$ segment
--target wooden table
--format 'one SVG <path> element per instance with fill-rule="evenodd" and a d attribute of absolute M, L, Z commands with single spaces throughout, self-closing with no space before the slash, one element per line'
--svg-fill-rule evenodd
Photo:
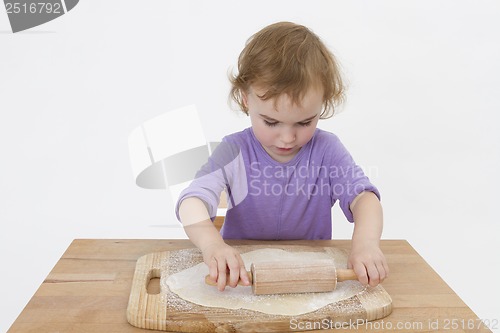
<path fill-rule="evenodd" d="M 131 327 L 126 321 L 126 311 L 136 260 L 144 254 L 194 247 L 189 240 L 88 240 L 74 240 L 14 323 L 8 332 L 50 332 L 54 333 L 75 332 L 101 332 L 105 333 L 152 332 Z M 390 277 L 382 284 L 393 299 L 393 313 L 386 318 L 358 326 L 359 332 L 395 332 L 399 331 L 416 332 L 442 331 L 465 332 L 492 332 L 481 324 L 478 318 L 473 312 L 405 240 L 383 240 L 381 246 L 390 266 Z M 351 241 L 343 240 L 331 241 L 292 241 L 268 242 L 268 244 L 280 244 L 322 246 L 330 246 L 348 249 Z M 231 245 L 258 244 L 266 244 L 266 241 L 231 241 Z M 335 332 L 354 331 L 352 326 Z"/>

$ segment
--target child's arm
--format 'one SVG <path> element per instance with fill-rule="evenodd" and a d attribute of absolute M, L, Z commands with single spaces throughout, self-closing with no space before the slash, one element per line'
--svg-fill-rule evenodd
<path fill-rule="evenodd" d="M 349 268 L 354 268 L 360 282 L 365 285 L 376 286 L 388 276 L 389 270 L 385 257 L 380 249 L 379 244 L 383 226 L 383 219 L 382 208 L 379 200 L 375 194 L 371 192 L 364 192 L 357 196 L 350 207 L 354 218 L 354 230 L 352 238 L 352 246 L 348 261 Z"/>
<path fill-rule="evenodd" d="M 235 288 L 240 278 L 244 285 L 250 285 L 244 264 L 239 252 L 225 243 L 222 237 L 211 221 L 205 205 L 203 201 L 195 197 L 191 197 L 182 201 L 179 210 L 180 219 L 188 236 L 195 246 L 202 250 L 204 261 L 209 268 L 210 277 L 218 282 L 218 290 L 223 291 L 226 285 L 226 272 L 228 267 L 230 272 L 230 286 Z"/>

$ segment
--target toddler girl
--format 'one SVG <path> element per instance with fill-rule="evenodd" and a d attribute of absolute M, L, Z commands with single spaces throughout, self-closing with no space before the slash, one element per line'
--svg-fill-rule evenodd
<path fill-rule="evenodd" d="M 332 239 L 331 207 L 338 201 L 347 219 L 355 224 L 348 266 L 354 269 L 361 283 L 375 286 L 386 278 L 389 270 L 384 256 L 379 247 L 383 221 L 379 193 L 335 135 L 317 128 L 318 120 L 331 117 L 342 100 L 344 88 L 335 58 L 318 37 L 306 27 L 288 22 L 279 22 L 266 27 L 250 38 L 238 59 L 238 74 L 231 78 L 232 87 L 230 95 L 251 120 L 251 128 L 225 137 L 188 188 L 183 191 L 176 206 L 176 212 L 189 238 L 202 252 L 212 278 L 217 281 L 219 290 L 224 290 L 229 270 L 229 285 L 235 288 L 240 278 L 245 286 L 249 284 L 243 261 L 237 250 L 225 243 L 224 239 L 288 240 L 293 239 Z M 223 189 L 228 193 L 228 210 L 220 234 L 212 224 Z"/>

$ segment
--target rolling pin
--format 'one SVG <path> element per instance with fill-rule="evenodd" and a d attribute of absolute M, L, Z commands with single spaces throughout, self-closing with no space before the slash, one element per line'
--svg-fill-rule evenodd
<path fill-rule="evenodd" d="M 357 276 L 352 269 L 336 269 L 333 260 L 327 259 L 321 259 L 305 262 L 293 262 L 289 261 L 277 262 L 278 261 L 269 262 L 251 263 L 251 270 L 248 274 L 252 289 L 253 294 L 258 295 L 271 294 L 294 293 L 326 292 L 335 290 L 337 282 L 348 280 L 357 280 Z M 217 283 L 208 274 L 205 278 L 205 283 L 216 287 Z M 228 286 L 229 282 L 229 273 L 226 279 Z M 238 284 L 242 285 L 241 278 Z"/>

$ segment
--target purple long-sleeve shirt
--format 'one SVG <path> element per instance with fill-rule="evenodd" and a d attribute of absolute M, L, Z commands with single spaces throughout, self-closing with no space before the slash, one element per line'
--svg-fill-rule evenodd
<path fill-rule="evenodd" d="M 215 217 L 221 191 L 226 190 L 228 194 L 228 208 L 221 233 L 224 239 L 255 239 L 268 240 L 291 239 L 332 239 L 331 207 L 338 201 L 343 212 L 348 220 L 353 222 L 353 217 L 349 207 L 354 198 L 363 191 L 372 191 L 380 198 L 379 192 L 366 176 L 337 137 L 331 133 L 317 129 L 312 138 L 289 162 L 281 163 L 272 159 L 257 140 L 251 128 L 225 137 L 206 163 L 200 170 L 191 184 L 181 194 L 175 210 L 179 218 L 179 206 L 183 199 L 196 196 L 206 203 L 210 216 Z"/>

